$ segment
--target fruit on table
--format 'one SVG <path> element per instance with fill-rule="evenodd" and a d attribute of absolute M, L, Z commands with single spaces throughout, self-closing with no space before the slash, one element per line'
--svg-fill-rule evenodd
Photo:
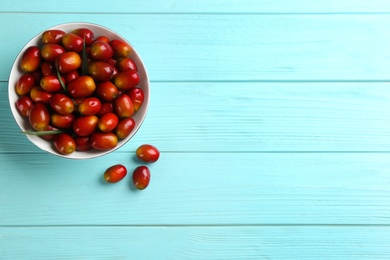
<path fill-rule="evenodd" d="M 133 171 L 132 180 L 133 178 L 133 183 L 136 188 L 140 190 L 142 190 L 148 187 L 148 184 L 149 186 L 151 176 L 149 168 L 146 166 L 139 166 Z"/>
<path fill-rule="evenodd" d="M 160 153 L 158 149 L 154 146 L 149 144 L 144 144 L 140 146 L 139 146 L 136 151 L 136 155 L 138 159 L 144 162 L 151 163 L 155 162 L 159 159 Z"/>
<path fill-rule="evenodd" d="M 22 74 L 15 86 L 15 91 L 19 97 L 15 103 L 16 108 L 22 116 L 26 118 L 32 129 L 36 130 L 43 139 L 53 142 L 55 149 L 61 154 L 69 154 L 75 151 L 87 151 L 91 149 L 102 150 L 107 150 L 115 148 L 119 140 L 123 140 L 131 134 L 136 125 L 133 116 L 143 104 L 144 94 L 141 88 L 137 87 L 140 82 L 140 78 L 136 64 L 129 56 L 132 50 L 129 44 L 119 39 L 111 39 L 107 36 L 101 35 L 95 38 L 94 32 L 87 28 L 77 28 L 69 32 L 65 32 L 61 30 L 48 30 L 43 32 L 40 45 L 28 47 L 21 56 L 19 63 Z M 50 131 L 47 135 L 44 131 Z M 56 130 L 54 134 L 52 130 Z"/>
<path fill-rule="evenodd" d="M 106 181 L 110 183 L 116 183 L 122 180 L 127 174 L 127 170 L 125 166 L 121 164 L 116 164 L 118 165 L 114 165 L 106 169 L 103 176 L 105 180 Z"/>

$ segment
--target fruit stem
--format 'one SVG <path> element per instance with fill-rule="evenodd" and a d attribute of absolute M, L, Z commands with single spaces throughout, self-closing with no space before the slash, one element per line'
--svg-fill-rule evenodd
<path fill-rule="evenodd" d="M 49 131 L 28 131 L 20 132 L 21 134 L 32 135 L 38 135 L 36 136 L 42 135 L 46 135 L 57 134 L 64 133 L 64 131 L 62 130 L 51 130 Z"/>
<path fill-rule="evenodd" d="M 67 92 L 66 86 L 65 85 L 63 81 L 59 71 L 57 65 L 55 65 L 58 79 L 61 85 L 65 92 Z"/>
<path fill-rule="evenodd" d="M 82 56 L 82 73 L 83 75 L 87 75 L 88 71 L 87 56 L 86 49 L 85 34 L 84 35 L 83 45 Z"/>

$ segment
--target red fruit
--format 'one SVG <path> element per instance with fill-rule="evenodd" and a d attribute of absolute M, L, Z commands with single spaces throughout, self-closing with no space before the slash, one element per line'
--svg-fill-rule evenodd
<path fill-rule="evenodd" d="M 41 61 L 40 50 L 37 46 L 30 46 L 24 52 L 20 61 L 20 66 L 23 72 L 32 72 L 38 69 Z"/>
<path fill-rule="evenodd" d="M 49 92 L 57 92 L 61 90 L 62 88 L 62 87 L 58 78 L 56 75 L 49 75 L 41 78 L 40 83 L 41 88 L 46 91 Z M 64 81 L 63 77 L 62 80 Z"/>
<path fill-rule="evenodd" d="M 73 114 L 62 115 L 57 113 L 52 113 L 50 119 L 51 117 L 51 123 L 55 126 L 59 128 L 66 129 L 71 128 L 75 119 L 75 115 Z"/>
<path fill-rule="evenodd" d="M 119 164 L 109 167 L 104 173 L 104 180 L 110 183 L 115 183 L 120 181 L 127 175 L 127 171 L 126 167 L 120 164 Z"/>
<path fill-rule="evenodd" d="M 42 47 L 41 52 L 40 52 L 43 59 L 50 62 L 54 62 L 58 56 L 59 56 L 64 53 L 65 53 L 65 50 L 61 45 L 52 43 L 47 43 L 49 44 L 46 44 Z"/>
<path fill-rule="evenodd" d="M 55 68 L 54 63 L 48 62 L 43 62 L 41 65 L 41 71 L 43 76 L 54 75 L 56 75 L 56 71 Z"/>
<path fill-rule="evenodd" d="M 76 70 L 81 66 L 81 62 L 82 62 L 80 57 L 78 53 L 71 51 L 69 51 L 62 54 L 56 58 L 55 63 L 59 71 L 63 74 Z"/>
<path fill-rule="evenodd" d="M 62 115 L 64 115 L 71 114 L 74 110 L 74 104 L 73 102 L 67 95 L 59 93 L 57 93 L 53 95 L 50 100 L 50 106 L 58 113 Z"/>
<path fill-rule="evenodd" d="M 127 57 L 118 62 L 118 66 L 119 71 L 126 71 L 128 70 L 137 71 L 137 67 L 134 61 L 131 59 Z"/>
<path fill-rule="evenodd" d="M 56 135 L 54 139 L 54 145 L 58 152 L 65 155 L 73 153 L 76 149 L 76 144 L 74 139 L 69 135 L 65 133 L 61 133 L 61 134 Z"/>
<path fill-rule="evenodd" d="M 17 94 L 22 96 L 28 94 L 34 86 L 35 82 L 35 81 L 34 77 L 30 74 L 23 74 L 19 79 L 16 84 L 15 89 Z"/>
<path fill-rule="evenodd" d="M 98 119 L 96 116 L 90 115 L 92 116 L 82 116 L 75 119 L 73 123 L 73 129 L 75 134 L 79 136 L 88 136 L 92 134 L 95 130 L 97 125 Z"/>
<path fill-rule="evenodd" d="M 84 101 L 85 98 L 83 97 L 79 97 L 81 98 L 73 98 L 74 103 L 77 108 L 81 103 L 83 101 Z"/>
<path fill-rule="evenodd" d="M 72 33 L 78 35 L 80 38 L 85 39 L 85 42 L 87 46 L 91 45 L 93 43 L 94 39 L 94 34 L 90 29 L 86 28 L 80 28 L 73 30 Z"/>
<path fill-rule="evenodd" d="M 48 30 L 44 32 L 43 32 L 42 36 L 42 40 L 43 44 L 52 43 L 58 43 L 62 40 L 61 39 L 65 34 L 65 32 L 61 30 Z"/>
<path fill-rule="evenodd" d="M 87 97 L 89 96 L 95 91 L 96 87 L 95 83 L 92 77 L 88 76 L 81 76 L 68 83 L 67 90 L 70 96 L 74 98 Z"/>
<path fill-rule="evenodd" d="M 118 93 L 119 93 L 117 88 L 113 83 L 109 81 L 105 81 L 98 84 L 97 83 L 96 93 L 100 99 L 101 99 L 104 101 L 112 101 L 117 97 Z"/>
<path fill-rule="evenodd" d="M 57 134 L 44 134 L 46 135 L 42 135 L 38 136 L 41 137 L 43 139 L 50 141 L 54 140 L 54 139 L 56 135 Z M 50 125 L 49 125 L 42 131 L 49 131 L 58 130 L 58 129 Z"/>
<path fill-rule="evenodd" d="M 108 43 L 101 41 L 95 41 L 91 46 L 90 50 L 90 54 L 93 59 L 103 61 L 109 60 L 113 55 L 114 52 L 113 51 L 112 47 Z"/>
<path fill-rule="evenodd" d="M 79 74 L 77 70 L 69 72 L 64 75 L 63 75 L 66 82 L 68 83 L 79 77 Z"/>
<path fill-rule="evenodd" d="M 106 61 L 106 62 L 110 64 L 111 66 L 116 67 L 118 63 L 118 60 L 114 58 L 110 58 L 110 59 Z"/>
<path fill-rule="evenodd" d="M 98 98 L 94 97 L 87 97 L 89 98 L 85 98 L 79 105 L 78 109 L 81 114 L 86 115 L 94 115 L 98 113 L 101 109 L 101 102 Z"/>
<path fill-rule="evenodd" d="M 106 113 L 99 118 L 98 123 L 98 127 L 100 131 L 105 132 L 110 132 L 114 130 L 117 127 L 119 119 L 118 118 L 116 114 L 112 113 Z"/>
<path fill-rule="evenodd" d="M 147 188 L 150 182 L 151 175 L 149 170 L 147 166 L 139 166 L 134 170 L 132 178 L 133 179 L 133 183 L 136 188 L 140 190 Z"/>
<path fill-rule="evenodd" d="M 131 117 L 134 113 L 134 107 L 130 97 L 128 95 L 124 94 L 120 95 L 122 96 L 117 97 L 114 101 L 114 108 L 117 113 L 117 115 L 121 118 L 127 117 Z"/>
<path fill-rule="evenodd" d="M 63 46 L 64 46 L 67 51 L 72 51 L 80 53 L 83 49 L 83 38 L 75 34 L 72 33 L 68 33 L 64 35 L 61 40 Z"/>
<path fill-rule="evenodd" d="M 110 41 L 110 39 L 108 37 L 104 36 L 100 36 L 96 38 L 95 41 L 98 42 L 96 41 L 101 41 L 107 43 L 111 42 Z"/>
<path fill-rule="evenodd" d="M 76 136 L 74 139 L 76 143 L 76 150 L 81 151 L 87 151 L 91 149 L 92 148 L 90 143 L 90 139 L 87 135 L 87 137 Z"/>
<path fill-rule="evenodd" d="M 128 94 L 130 97 L 132 101 L 134 106 L 134 110 L 137 112 L 142 105 L 144 100 L 144 93 L 142 90 L 142 89 L 136 87 L 131 89 L 130 90 Z"/>
<path fill-rule="evenodd" d="M 28 74 L 31 75 L 34 79 L 34 80 L 36 83 L 39 82 L 42 76 L 42 74 L 40 70 L 39 69 L 35 71 Z"/>
<path fill-rule="evenodd" d="M 118 142 L 118 140 L 115 134 L 111 133 L 104 133 L 94 132 L 91 136 L 90 138 L 92 147 L 98 150 L 109 150 L 115 148 Z"/>
<path fill-rule="evenodd" d="M 36 130 L 44 130 L 49 124 L 50 120 L 50 116 L 48 110 L 45 105 L 41 103 L 37 103 L 30 109 L 29 118 L 30 125 Z"/>
<path fill-rule="evenodd" d="M 119 70 L 115 67 L 114 66 L 112 67 L 113 71 L 111 78 L 111 79 L 113 82 L 118 74 L 119 74 Z"/>
<path fill-rule="evenodd" d="M 138 147 L 138 149 L 136 151 L 136 155 L 138 159 L 144 162 L 151 163 L 156 162 L 159 158 L 160 154 L 159 150 L 155 147 L 151 145 L 147 144 L 145 144 Z"/>
<path fill-rule="evenodd" d="M 107 113 L 112 112 L 114 111 L 114 107 L 113 103 L 109 102 L 105 102 L 107 103 L 102 103 L 101 110 L 98 112 L 97 116 L 101 117 L 103 115 Z"/>
<path fill-rule="evenodd" d="M 21 115 L 25 117 L 28 117 L 30 112 L 30 109 L 33 107 L 34 103 L 31 99 L 30 97 L 26 96 L 21 96 L 16 102 L 16 106 Z"/>
<path fill-rule="evenodd" d="M 30 94 L 30 96 L 32 100 L 36 103 L 42 103 L 46 104 L 49 103 L 50 99 L 52 95 L 53 94 L 44 90 L 39 86 L 35 86 L 31 89 Z"/>
<path fill-rule="evenodd" d="M 128 118 L 124 118 L 120 120 L 117 126 L 114 131 L 115 135 L 120 139 L 125 139 L 131 132 L 134 128 L 135 126 L 135 122 L 133 118 L 129 117 Z"/>
<path fill-rule="evenodd" d="M 123 90 L 128 90 L 132 88 L 133 87 L 137 86 L 140 81 L 139 75 L 137 71 L 129 70 L 125 71 L 123 71 L 116 75 L 114 79 L 114 83 L 118 89 Z"/>
<path fill-rule="evenodd" d="M 95 62 L 91 62 L 88 67 L 88 72 L 93 79 L 100 81 L 107 81 L 111 79 L 113 72 L 113 67 L 109 64 L 107 62 L 101 61 L 93 61 Z"/>
<path fill-rule="evenodd" d="M 110 42 L 110 44 L 111 46 L 114 51 L 114 55 L 117 57 L 125 58 L 125 57 L 129 56 L 132 50 L 130 46 L 130 45 L 123 41 L 121 40 L 115 39 Z"/>

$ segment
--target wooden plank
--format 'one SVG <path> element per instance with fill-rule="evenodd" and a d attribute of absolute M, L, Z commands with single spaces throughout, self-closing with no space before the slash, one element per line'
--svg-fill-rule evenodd
<path fill-rule="evenodd" d="M 351 227 L 347 226 L 338 227 L 328 226 L 282 226 L 196 227 L 120 227 L 32 227 L 0 228 L 0 257 L 5 260 L 12 259 L 57 259 L 60 255 L 62 259 L 197 259 L 300 259 L 304 260 L 325 259 L 390 259 L 390 231 L 389 226 L 380 227 L 364 226 Z"/>
<path fill-rule="evenodd" d="M 152 81 L 313 81 L 324 81 L 389 80 L 390 54 L 390 37 L 388 32 L 390 27 L 390 15 L 385 14 L 375 15 L 364 14 L 356 15 L 339 14 L 335 15 L 237 15 L 185 14 L 177 15 L 155 14 L 83 14 L 83 20 L 106 26 L 121 34 L 132 43 L 144 60 Z M 15 58 L 26 42 L 46 28 L 61 23 L 80 20 L 80 14 L 28 13 L 3 13 L 2 17 L 3 21 L 3 32 L 7 39 L 1 43 L 0 47 L 7 51 L 2 63 L 4 69 L 0 70 L 0 81 L 8 80 L 9 70 Z M 21 20 L 27 21 L 23 27 L 18 26 Z"/>
<path fill-rule="evenodd" d="M 368 82 L 354 83 L 260 83 L 229 82 L 224 83 L 151 83 L 151 105 L 144 123 L 130 144 L 125 146 L 125 150 L 132 147 L 132 143 L 152 142 L 163 151 L 192 152 L 259 152 L 270 151 L 274 152 L 315 151 L 353 151 L 390 151 L 389 117 L 390 113 L 388 83 L 372 83 Z M 0 111 L 2 118 L 0 125 L 0 153 L 22 151 L 34 153 L 38 151 L 20 132 L 11 114 L 7 100 L 6 83 L 0 83 Z"/>
<path fill-rule="evenodd" d="M 79 13 L 102 13 L 102 9 L 106 13 L 303 13 L 333 13 L 376 12 L 381 13 L 390 11 L 390 5 L 388 1 L 380 0 L 367 1 L 361 0 L 346 0 L 342 1 L 334 0 L 316 2 L 308 0 L 297 0 L 293 1 L 279 0 L 272 1 L 264 0 L 217 0 L 211 1 L 203 0 L 193 1 L 189 0 L 185 1 L 166 1 L 162 2 L 157 0 L 146 1 L 138 2 L 140 1 L 117 0 L 109 3 L 98 1 L 91 4 L 73 0 L 69 0 L 66 5 L 59 6 L 58 3 L 39 0 L 33 2 L 25 0 L 13 1 L 1 7 L 2 12 L 49 12 L 62 13 L 66 12 Z"/>
<path fill-rule="evenodd" d="M 142 191 L 133 190 L 131 182 L 131 173 L 140 163 L 134 159 L 134 151 L 138 144 L 132 143 L 134 149 L 115 153 L 102 158 L 80 161 L 69 160 L 42 153 L 3 154 L 0 158 L 0 169 L 2 181 L 0 183 L 0 226 L 37 225 L 247 225 L 280 224 L 361 224 L 390 225 L 389 209 L 390 203 L 390 154 L 382 153 L 351 153 L 202 153 L 162 153 L 159 162 L 149 165 L 152 176 L 150 186 Z M 102 180 L 103 171 L 110 166 L 119 163 L 123 164 L 128 168 L 129 174 L 122 182 L 110 185 Z"/>

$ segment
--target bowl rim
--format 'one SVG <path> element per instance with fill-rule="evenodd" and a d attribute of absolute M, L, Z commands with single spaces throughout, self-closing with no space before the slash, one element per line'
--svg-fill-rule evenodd
<path fill-rule="evenodd" d="M 19 77 L 15 77 L 22 73 L 19 67 L 19 61 L 24 51 L 30 46 L 35 45 L 44 31 L 55 29 L 61 29 L 63 27 L 75 27 L 70 29 L 63 29 L 66 33 L 70 30 L 78 28 L 86 28 L 90 29 L 95 33 L 94 29 L 103 30 L 124 41 L 131 46 L 132 50 L 131 57 L 136 59 L 139 74 L 142 74 L 142 81 L 145 89 L 143 89 L 146 93 L 142 108 L 143 110 L 142 115 L 138 118 L 137 123 L 129 136 L 122 140 L 118 140 L 117 146 L 109 150 L 99 150 L 93 149 L 86 151 L 76 151 L 70 154 L 66 155 L 61 154 L 53 149 L 52 145 L 48 146 L 49 141 L 43 139 L 34 135 L 25 135 L 35 146 L 48 153 L 56 156 L 62 158 L 80 160 L 91 159 L 103 156 L 113 152 L 125 145 L 129 141 L 130 141 L 139 130 L 145 119 L 149 108 L 150 100 L 150 82 L 147 70 L 145 64 L 137 51 L 131 43 L 121 35 L 115 31 L 109 28 L 96 23 L 84 22 L 67 22 L 51 26 L 41 31 L 30 39 L 20 50 L 16 56 L 10 70 L 8 80 L 8 101 L 14 120 L 22 132 L 26 130 L 22 123 L 26 123 L 26 118 L 21 117 L 14 103 L 16 100 L 12 97 L 19 97 L 15 92 L 15 84 Z"/>

